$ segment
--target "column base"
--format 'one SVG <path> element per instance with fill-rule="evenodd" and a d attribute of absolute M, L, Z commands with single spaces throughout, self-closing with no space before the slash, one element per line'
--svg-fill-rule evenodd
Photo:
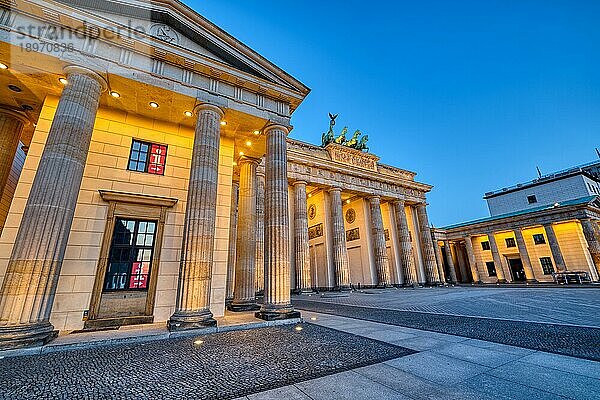
<path fill-rule="evenodd" d="M 304 289 L 298 289 L 294 290 L 294 294 L 301 295 L 303 295 L 312 294 L 316 292 L 311 288 L 306 288 Z"/>
<path fill-rule="evenodd" d="M 349 286 L 337 286 L 333 288 L 332 291 L 344 292 L 348 292 L 352 291 L 352 288 Z"/>
<path fill-rule="evenodd" d="M 181 331 L 213 327 L 217 325 L 216 321 L 213 317 L 212 313 L 208 312 L 205 312 L 200 314 L 196 313 L 192 314 L 182 313 L 175 313 L 166 324 L 169 331 Z"/>
<path fill-rule="evenodd" d="M 227 306 L 227 310 L 234 312 L 240 312 L 255 311 L 260 310 L 260 306 L 253 302 L 254 303 L 244 303 L 238 304 L 232 303 Z"/>
<path fill-rule="evenodd" d="M 58 331 L 48 322 L 43 323 L 27 325 L 22 325 L 11 327 L 0 327 L 0 350 L 9 350 L 30 347 L 37 347 L 42 346 L 48 343 L 58 336 Z"/>
<path fill-rule="evenodd" d="M 255 317 L 267 321 L 282 320 L 289 319 L 293 319 L 300 318 L 302 314 L 298 311 L 293 310 L 291 311 L 282 312 L 272 311 L 260 311 L 255 313 Z"/>
<path fill-rule="evenodd" d="M 498 279 L 497 283 L 500 284 L 508 283 L 506 279 Z"/>
<path fill-rule="evenodd" d="M 526 283 L 530 284 L 531 283 L 537 283 L 539 282 L 535 279 L 528 279 L 527 278 Z"/>

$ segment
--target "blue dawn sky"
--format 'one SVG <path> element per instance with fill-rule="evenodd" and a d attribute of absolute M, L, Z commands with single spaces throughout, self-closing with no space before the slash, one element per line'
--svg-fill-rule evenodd
<path fill-rule="evenodd" d="M 600 145 L 600 1 L 535 1 L 377 1 L 185 0 L 188 5 L 310 87 L 312 91 L 293 116 L 293 138 L 320 144 L 321 135 L 328 127 L 328 112 L 339 113 L 337 130 L 347 125 L 352 132 L 357 128 L 369 135 L 371 150 L 386 163 L 417 172 L 417 179 L 435 186 L 429 197 L 431 223 L 440 226 L 489 215 L 482 196 L 484 192 L 536 178 L 536 164 L 546 173 L 596 159 L 594 148 Z"/>

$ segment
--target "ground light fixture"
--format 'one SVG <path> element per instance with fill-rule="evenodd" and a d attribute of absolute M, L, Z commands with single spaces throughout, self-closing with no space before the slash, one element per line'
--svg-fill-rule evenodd
<path fill-rule="evenodd" d="M 8 65 L 0 62 L 0 68 L 1 70 L 5 70 L 8 69 Z"/>
<path fill-rule="evenodd" d="M 298 332 L 303 330 L 304 329 L 300 326 L 296 326 L 295 328 L 296 332 L 297 330 Z"/>
<path fill-rule="evenodd" d="M 185 111 L 184 114 L 186 117 L 192 117 L 193 115 L 194 114 L 190 111 Z"/>
<path fill-rule="evenodd" d="M 255 130 L 253 133 L 255 134 L 253 135 L 259 135 L 260 133 L 260 131 L 259 130 Z"/>
<path fill-rule="evenodd" d="M 220 124 L 222 126 L 226 126 L 227 124 L 227 122 L 225 121 L 221 121 Z"/>
<path fill-rule="evenodd" d="M 68 80 L 66 78 L 62 77 L 58 79 L 61 84 L 66 85 L 68 84 Z"/>

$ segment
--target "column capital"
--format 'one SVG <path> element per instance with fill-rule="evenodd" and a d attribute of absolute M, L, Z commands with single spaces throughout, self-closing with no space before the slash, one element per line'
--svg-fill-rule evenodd
<path fill-rule="evenodd" d="M 201 111 L 205 110 L 209 110 L 214 112 L 218 114 L 221 120 L 224 116 L 224 111 L 219 107 L 215 105 L 208 103 L 199 103 L 201 104 L 197 104 L 194 108 L 194 112 L 197 114 Z"/>
<path fill-rule="evenodd" d="M 94 79 L 100 84 L 102 88 L 101 92 L 105 92 L 108 88 L 108 84 L 105 78 L 96 72 L 88 68 L 74 65 L 70 65 L 63 68 L 64 72 L 68 75 L 72 75 L 76 74 L 81 75 L 85 75 Z"/>
<path fill-rule="evenodd" d="M 327 191 L 327 192 L 331 193 L 329 192 L 340 192 L 343 190 L 339 187 L 330 187 L 332 188 L 328 188 Z"/>
<path fill-rule="evenodd" d="M 390 202 L 395 206 L 399 206 L 404 207 L 406 203 L 407 202 L 403 199 L 394 199 Z"/>
<path fill-rule="evenodd" d="M 28 126 L 30 123 L 30 121 L 27 116 L 23 113 L 13 108 L 7 106 L 1 105 L 0 106 L 0 114 L 8 115 L 9 116 L 22 122 L 24 126 Z"/>
<path fill-rule="evenodd" d="M 250 163 L 255 165 L 257 166 L 260 164 L 261 160 L 261 158 L 257 158 L 244 155 L 239 158 L 237 162 L 238 162 L 239 165 L 244 164 Z"/>
<path fill-rule="evenodd" d="M 307 182 L 303 180 L 297 180 L 292 183 L 293 186 L 300 185 L 302 185 L 306 186 L 307 184 Z"/>
<path fill-rule="evenodd" d="M 366 198 L 370 201 L 375 200 L 379 200 L 377 201 L 381 202 L 381 196 L 379 195 L 371 195 Z"/>
<path fill-rule="evenodd" d="M 264 134 L 267 135 L 269 131 L 276 129 L 284 131 L 286 135 L 287 136 L 291 130 L 291 128 L 287 126 L 280 124 L 274 123 L 272 123 L 268 125 L 263 129 Z"/>

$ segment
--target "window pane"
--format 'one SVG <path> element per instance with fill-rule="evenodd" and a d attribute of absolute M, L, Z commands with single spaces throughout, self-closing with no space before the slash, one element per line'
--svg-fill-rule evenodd
<path fill-rule="evenodd" d="M 134 140 L 132 144 L 133 151 L 134 150 L 139 150 L 140 148 L 140 144 L 139 142 Z"/>
<path fill-rule="evenodd" d="M 104 290 L 112 291 L 115 290 L 143 290 L 147 288 L 153 252 L 154 238 L 156 227 L 156 222 L 150 221 L 141 221 L 117 219 L 113 235 L 108 268 L 106 274 L 104 286 Z M 135 234 L 136 240 L 133 240 Z"/>

